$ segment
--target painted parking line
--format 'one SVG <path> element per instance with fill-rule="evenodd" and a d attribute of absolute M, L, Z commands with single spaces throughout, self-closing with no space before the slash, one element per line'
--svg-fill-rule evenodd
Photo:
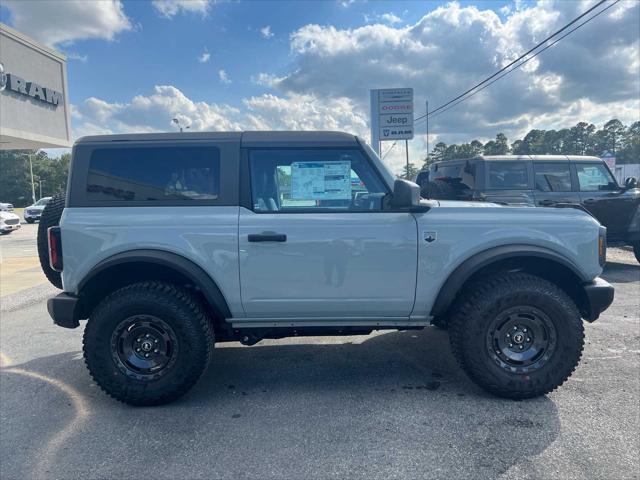
<path fill-rule="evenodd" d="M 0 360 L 2 364 L 2 368 L 0 371 L 4 374 L 14 374 L 38 380 L 47 383 L 60 391 L 70 399 L 74 410 L 74 417 L 62 427 L 51 439 L 47 441 L 36 463 L 32 472 L 31 478 L 50 478 L 52 465 L 58 451 L 70 437 L 79 431 L 84 421 L 90 416 L 91 412 L 85 397 L 78 391 L 69 385 L 62 381 L 39 373 L 20 368 L 13 368 L 8 365 L 12 364 L 11 359 L 5 354 L 0 351 Z"/>

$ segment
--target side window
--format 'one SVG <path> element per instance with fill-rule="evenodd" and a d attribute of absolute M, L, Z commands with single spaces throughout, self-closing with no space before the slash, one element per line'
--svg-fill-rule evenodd
<path fill-rule="evenodd" d="M 552 163 L 534 162 L 535 182 L 535 186 L 536 190 L 544 192 L 567 192 L 572 190 L 570 171 L 570 167 L 568 162 L 556 162 Z"/>
<path fill-rule="evenodd" d="M 576 167 L 580 187 L 580 191 L 605 191 L 616 190 L 618 187 L 613 177 L 603 164 L 595 163 L 590 163 L 588 164 L 577 164 Z"/>
<path fill-rule="evenodd" d="M 459 189 L 463 190 L 474 189 L 475 187 L 475 163 L 467 161 L 462 163 L 455 163 L 451 165 L 439 164 L 434 171 L 435 173 L 431 176 L 433 180 L 437 180 L 445 182 Z"/>
<path fill-rule="evenodd" d="M 365 158 L 358 150 L 320 149 L 271 149 L 267 150 L 251 150 L 249 156 L 253 210 L 257 212 L 287 212 L 323 210 L 338 211 L 380 211 L 382 207 L 382 198 L 388 193 L 385 185 Z"/>
<path fill-rule="evenodd" d="M 218 149 L 213 147 L 141 147 L 137 148 L 124 148 L 96 149 L 91 155 L 87 180 L 87 200 L 151 202 L 156 201 L 169 201 L 186 202 L 196 200 L 214 200 L 218 198 L 220 183 L 220 154 Z"/>
<path fill-rule="evenodd" d="M 529 189 L 529 180 L 526 162 L 510 161 L 487 161 L 488 177 L 488 189 Z"/>

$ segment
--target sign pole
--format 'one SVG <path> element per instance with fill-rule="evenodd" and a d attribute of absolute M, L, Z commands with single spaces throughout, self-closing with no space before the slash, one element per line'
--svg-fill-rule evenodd
<path fill-rule="evenodd" d="M 405 140 L 406 161 L 406 172 L 407 178 L 409 175 L 409 161 L 408 144 L 408 140 Z M 409 180 L 409 178 L 406 179 Z"/>
<path fill-rule="evenodd" d="M 380 128 L 379 121 L 379 90 L 373 88 L 370 92 L 370 97 L 371 111 L 370 115 L 371 133 L 371 145 L 378 155 L 381 156 Z"/>

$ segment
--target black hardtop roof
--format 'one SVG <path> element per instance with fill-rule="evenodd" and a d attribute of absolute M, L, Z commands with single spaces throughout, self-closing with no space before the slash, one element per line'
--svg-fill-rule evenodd
<path fill-rule="evenodd" d="M 471 158 L 446 160 L 432 163 L 435 164 L 445 164 L 455 162 L 461 162 L 470 160 L 493 161 L 528 161 L 563 162 L 602 162 L 600 158 L 592 156 L 572 155 L 480 155 Z"/>
<path fill-rule="evenodd" d="M 76 140 L 75 144 L 139 141 L 143 142 L 152 141 L 241 141 L 243 146 L 255 147 L 262 146 L 289 146 L 298 144 L 331 146 L 358 146 L 357 136 L 348 133 L 333 131 L 247 131 L 245 132 L 183 132 L 155 133 L 123 134 L 86 136 Z"/>

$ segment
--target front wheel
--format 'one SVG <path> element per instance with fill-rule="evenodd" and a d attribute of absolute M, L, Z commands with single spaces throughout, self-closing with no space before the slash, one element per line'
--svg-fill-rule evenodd
<path fill-rule="evenodd" d="M 633 249 L 636 260 L 640 263 L 640 242 L 635 242 L 633 245 Z"/>
<path fill-rule="evenodd" d="M 454 311 L 449 321 L 450 337 L 453 352 L 462 368 L 477 385 L 498 396 L 514 399 L 532 398 L 551 392 L 563 383 L 573 372 L 581 357 L 584 341 L 584 331 L 582 321 L 576 305 L 561 289 L 547 280 L 524 273 L 506 273 L 482 279 L 469 288 Z"/>
<path fill-rule="evenodd" d="M 27 218 L 25 219 L 28 224 L 33 224 L 35 221 L 35 219 L 31 218 Z"/>
<path fill-rule="evenodd" d="M 142 282 L 125 287 L 113 293 L 100 303 L 89 319 L 84 334 L 84 358 L 90 373 L 96 382 L 107 394 L 120 401 L 133 405 L 157 405 L 171 402 L 186 393 L 199 379 L 209 362 L 214 342 L 209 319 L 199 302 L 186 290 L 167 283 L 155 282 Z"/>

